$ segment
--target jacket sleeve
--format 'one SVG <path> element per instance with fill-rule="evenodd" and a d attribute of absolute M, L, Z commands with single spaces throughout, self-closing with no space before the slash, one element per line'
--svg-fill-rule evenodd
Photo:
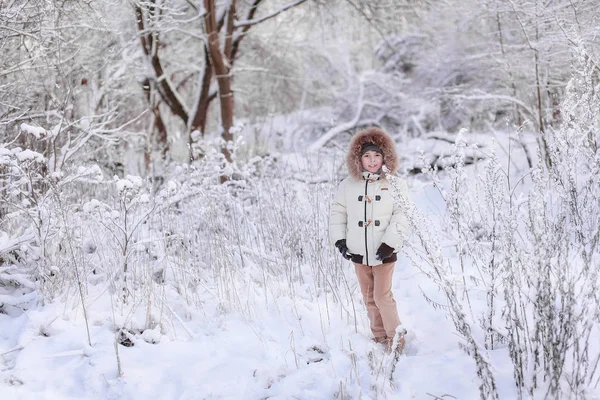
<path fill-rule="evenodd" d="M 345 194 L 345 184 L 346 180 L 344 180 L 339 185 L 333 202 L 330 209 L 329 228 L 329 234 L 331 242 L 334 243 L 341 239 L 346 239 L 347 225 L 347 212 Z"/>
<path fill-rule="evenodd" d="M 395 200 L 394 203 L 392 216 L 389 224 L 382 238 L 382 242 L 385 243 L 394 248 L 395 252 L 397 252 L 401 250 L 408 235 L 409 226 L 404 207 Z M 397 178 L 398 189 L 400 193 L 408 202 L 412 201 L 410 197 L 408 187 L 405 181 L 401 178 Z"/>

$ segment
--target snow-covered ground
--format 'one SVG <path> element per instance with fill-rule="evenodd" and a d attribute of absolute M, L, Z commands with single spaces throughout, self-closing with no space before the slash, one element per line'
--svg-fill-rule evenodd
<path fill-rule="evenodd" d="M 157 296 L 156 301 L 166 300 L 162 312 L 168 327 L 146 330 L 140 335 L 132 328 L 131 347 L 119 345 L 118 351 L 123 375 L 119 380 L 114 342 L 113 307 L 102 286 L 89 293 L 87 309 L 92 347 L 87 342 L 86 325 L 77 296 L 73 295 L 66 304 L 56 303 L 35 307 L 20 315 L 0 314 L 0 339 L 2 399 L 293 399 L 374 398 L 387 394 L 392 398 L 426 398 L 428 393 L 439 396 L 446 394 L 465 399 L 478 397 L 473 362 L 458 348 L 452 325 L 441 310 L 435 310 L 425 302 L 420 290 L 435 292 L 430 282 L 407 259 L 403 258 L 397 263 L 394 279 L 394 290 L 403 324 L 410 330 L 407 347 L 395 370 L 392 384 L 387 383 L 387 361 L 382 350 L 370 341 L 368 322 L 351 263 L 342 264 L 353 301 L 339 303 L 330 295 L 316 293 L 310 285 L 297 286 L 292 296 L 285 282 L 269 282 L 267 289 L 254 285 L 242 288 L 248 306 L 230 305 L 211 290 L 199 294 L 198 307 L 188 306 L 172 288 Z M 129 319 L 129 326 L 143 325 L 145 309 L 137 309 L 136 314 L 121 316 L 118 309 L 115 318 Z M 368 356 L 371 351 L 375 355 L 370 363 Z"/>
<path fill-rule="evenodd" d="M 367 318 L 352 266 L 336 254 L 335 262 L 325 256 L 330 249 L 321 249 L 325 262 L 317 273 L 307 265 L 283 265 L 281 276 L 273 275 L 274 266 L 283 261 L 276 256 L 285 248 L 272 247 L 266 255 L 263 243 L 245 241 L 238 250 L 248 257 L 221 272 L 182 256 L 175 262 L 166 263 L 166 283 L 148 279 L 131 283 L 128 302 L 119 302 L 114 279 L 90 274 L 84 286 L 86 322 L 77 285 L 63 285 L 69 293 L 58 293 L 54 302 L 31 307 L 25 313 L 12 306 L 0 314 L 0 400 L 27 399 L 185 399 L 476 399 L 481 397 L 475 361 L 460 346 L 463 341 L 447 311 L 447 300 L 437 284 L 424 274 L 422 265 L 416 265 L 405 256 L 399 257 L 394 276 L 394 293 L 403 325 L 408 329 L 407 345 L 389 380 L 390 364 L 382 349 L 371 341 Z M 316 187 L 336 186 L 326 179 L 337 172 L 344 158 L 321 158 L 319 162 L 333 167 L 321 176 L 306 173 L 312 163 L 300 155 L 285 156 L 286 176 L 293 177 L 284 197 L 300 209 L 319 199 L 316 193 L 295 197 L 290 194 L 294 190 L 301 194 Z M 517 399 L 512 363 L 505 343 L 484 354 L 491 368 L 499 399 Z M 411 196 L 419 211 L 436 222 L 447 217 L 440 191 L 422 179 L 410 178 Z M 480 312 L 486 305 L 486 292 L 474 285 L 468 290 L 473 311 Z M 453 242 L 442 244 L 451 265 L 457 265 Z M 149 260 L 141 275 L 157 272 Z M 484 170 L 469 167 L 468 173 L 473 179 Z M 483 341 L 479 327 L 472 327 L 480 346 Z M 599 399 L 591 385 L 586 399 Z M 197 226 L 191 222 L 182 229 L 188 233 Z M 327 279 L 331 274 L 338 278 L 316 284 L 315 279 Z M 152 242 L 153 237 L 143 237 L 143 230 L 138 240 Z M 290 219 L 302 217 L 290 209 Z M 314 212 L 324 215 L 320 204 Z M 277 228 L 269 223 L 264 229 Z M 91 258 L 104 254 L 99 250 Z M 204 202 L 189 204 L 193 208 Z M 325 231 L 315 236 L 326 237 Z"/>
<path fill-rule="evenodd" d="M 409 329 L 406 348 L 395 369 L 392 382 L 388 381 L 389 361 L 381 349 L 370 341 L 368 322 L 351 264 L 343 263 L 352 302 L 334 302 L 331 295 L 317 294 L 309 284 L 298 287 L 292 297 L 285 282 L 269 282 L 267 291 L 255 285 L 247 286 L 248 307 L 230 306 L 206 289 L 199 300 L 200 307 L 189 306 L 170 288 L 156 299 L 167 299 L 163 310 L 167 328 L 130 333 L 131 348 L 119 344 L 118 350 L 123 376 L 119 379 L 114 342 L 113 309 L 109 298 L 100 290 L 88 294 L 89 304 L 87 308 L 92 346 L 87 343 L 86 325 L 76 296 L 66 304 L 57 303 L 36 307 L 18 316 L 0 315 L 0 347 L 2 399 L 285 399 L 383 398 L 415 399 L 451 396 L 461 399 L 478 398 L 474 362 L 458 347 L 453 325 L 442 310 L 431 307 L 422 296 L 422 291 L 433 297 L 438 290 L 405 257 L 397 262 L 394 278 L 394 292 L 403 324 Z M 423 205 L 425 212 L 440 207 L 433 190 L 420 189 L 414 195 L 417 204 Z M 133 321 L 132 326 L 145 319 L 144 310 L 138 310 L 136 315 L 117 316 Z M 513 373 L 500 352 L 497 356 L 507 375 Z M 510 399 L 513 389 L 506 387 L 501 390 Z"/>
<path fill-rule="evenodd" d="M 80 310 L 75 305 L 53 304 L 33 309 L 15 318 L 0 314 L 2 367 L 2 399 L 289 399 L 378 398 L 372 387 L 384 387 L 391 398 L 427 398 L 427 393 L 438 395 L 450 394 L 461 399 L 477 398 L 478 394 L 473 362 L 458 347 L 451 322 L 446 319 L 443 312 L 432 309 L 423 299 L 419 290 L 426 290 L 431 284 L 404 259 L 398 262 L 394 280 L 395 293 L 403 323 L 410 330 L 406 350 L 395 369 L 393 386 L 386 385 L 384 353 L 370 342 L 366 317 L 350 264 L 346 266 L 349 283 L 352 287 L 354 303 L 343 307 L 356 307 L 357 325 L 344 315 L 355 310 L 343 310 L 308 292 L 297 292 L 295 298 L 254 295 L 255 308 L 243 311 L 233 309 L 224 312 L 219 300 L 207 294 L 200 309 L 171 304 L 173 314 L 168 317 L 171 327 L 169 334 L 148 330 L 132 337 L 133 347 L 118 346 L 123 378 L 117 380 L 117 362 L 113 345 L 114 331 L 111 320 L 111 307 L 101 297 L 88 308 L 92 346 L 88 346 L 85 324 Z M 369 364 L 368 352 L 375 350 L 374 366 Z M 167 298 L 177 299 L 176 293 Z"/>

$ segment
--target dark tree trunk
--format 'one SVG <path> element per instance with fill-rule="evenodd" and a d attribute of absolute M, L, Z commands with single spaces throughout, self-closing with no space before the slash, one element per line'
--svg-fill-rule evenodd
<path fill-rule="evenodd" d="M 234 109 L 233 96 L 231 88 L 231 77 L 229 73 L 229 61 L 227 61 L 219 46 L 219 38 L 215 16 L 216 7 L 213 0 L 204 0 L 206 12 L 205 17 L 205 24 L 208 36 L 208 46 L 210 57 L 218 83 L 221 115 L 222 138 L 227 142 L 232 140 L 233 136 L 230 130 L 233 125 L 233 115 Z M 221 150 L 228 162 L 232 161 L 231 155 L 226 142 Z M 233 0 L 229 10 L 230 15 L 235 12 L 235 0 Z M 228 18 L 228 31 L 233 29 L 233 23 L 229 24 L 231 18 Z"/>

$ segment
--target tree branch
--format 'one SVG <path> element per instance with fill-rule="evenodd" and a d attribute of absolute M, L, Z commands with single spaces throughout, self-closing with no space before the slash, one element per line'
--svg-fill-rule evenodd
<path fill-rule="evenodd" d="M 365 74 L 362 74 L 359 79 L 359 87 L 358 106 L 354 118 L 350 121 L 341 124 L 334 127 L 328 131 L 313 143 L 309 148 L 309 152 L 313 152 L 318 150 L 321 148 L 337 135 L 347 131 L 359 125 L 361 116 L 365 105 L 363 100 L 364 96 L 365 78 Z"/>
<path fill-rule="evenodd" d="M 233 43 L 232 48 L 231 56 L 232 64 L 236 57 L 237 53 L 239 49 L 240 43 L 243 38 L 252 25 L 247 25 L 242 28 L 242 32 L 237 36 Z M 251 20 L 253 19 L 257 9 L 262 0 L 254 0 L 252 4 L 248 10 L 245 20 Z"/>
<path fill-rule="evenodd" d="M 307 0 L 297 0 L 294 2 L 284 6 L 276 11 L 272 12 L 272 13 L 260 18 L 238 22 L 234 23 L 236 28 L 249 26 L 258 24 L 272 18 L 289 9 L 297 6 L 305 2 Z"/>
<path fill-rule="evenodd" d="M 221 115 L 222 135 L 223 139 L 227 142 L 233 140 L 233 135 L 230 130 L 233 125 L 233 114 L 234 110 L 233 95 L 231 88 L 231 80 L 229 64 L 220 48 L 218 32 L 215 17 L 215 5 L 214 0 L 204 0 L 204 4 L 207 11 L 205 15 L 205 28 L 208 36 L 207 45 L 210 58 L 218 84 L 219 90 Z M 232 161 L 230 152 L 226 146 L 223 146 L 221 150 L 228 162 Z M 223 175 L 221 179 L 223 183 L 226 179 Z"/>
<path fill-rule="evenodd" d="M 227 23 L 225 40 L 224 49 L 224 53 L 225 59 L 228 63 L 230 69 L 232 64 L 232 45 L 234 26 L 235 21 L 234 21 L 236 9 L 235 5 L 236 1 L 232 0 L 229 9 L 227 13 Z"/>
<path fill-rule="evenodd" d="M 140 32 L 140 41 L 145 55 L 149 56 L 149 45 L 148 40 L 145 33 L 144 16 L 142 11 L 138 4 L 135 8 L 136 19 L 138 31 Z"/>
<path fill-rule="evenodd" d="M 145 34 L 146 28 L 144 22 L 145 16 L 139 4 L 135 4 L 135 12 L 137 20 L 137 26 L 140 33 L 140 39 L 145 56 L 150 57 L 150 63 L 154 71 L 155 77 L 159 94 L 174 114 L 178 116 L 187 124 L 189 116 L 182 101 L 180 100 L 176 90 L 172 88 L 170 81 L 165 74 L 163 69 L 161 60 L 158 54 L 158 37 L 153 37 L 152 33 Z"/>
<path fill-rule="evenodd" d="M 206 124 L 208 107 L 210 103 L 217 95 L 217 91 L 211 94 L 210 91 L 210 85 L 213 74 L 212 64 L 210 60 L 208 45 L 204 45 L 204 55 L 205 63 L 200 82 L 201 84 L 195 109 L 195 113 L 190 126 L 190 131 L 198 130 L 204 135 Z M 189 140 L 191 144 L 191 136 Z"/>

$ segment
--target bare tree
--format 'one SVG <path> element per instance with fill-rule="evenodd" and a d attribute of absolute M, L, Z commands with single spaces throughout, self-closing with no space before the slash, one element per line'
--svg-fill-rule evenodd
<path fill-rule="evenodd" d="M 177 116 L 188 129 L 188 143 L 192 143 L 192 132 L 199 131 L 204 135 L 206 128 L 210 103 L 219 96 L 222 137 L 226 142 L 233 140 L 232 130 L 234 113 L 234 92 L 232 88 L 232 67 L 238 57 L 241 43 L 252 26 L 262 23 L 280 14 L 305 2 L 307 0 L 298 0 L 279 6 L 262 16 L 256 15 L 264 0 L 255 0 L 239 5 L 237 1 L 233 0 L 220 5 L 213 0 L 204 0 L 202 6 L 188 1 L 185 6 L 174 4 L 159 4 L 154 0 L 150 2 L 138 2 L 134 5 L 140 42 L 153 72 L 152 81 L 162 101 L 173 115 Z M 185 74 L 179 83 L 172 82 L 172 72 L 166 70 L 162 54 L 158 54 L 161 47 L 161 21 L 169 24 L 172 20 L 172 15 L 167 18 L 166 13 L 176 9 L 182 13 L 186 12 L 191 16 L 184 23 L 193 22 L 191 28 L 187 28 L 187 34 L 193 36 L 201 41 L 200 50 L 192 61 L 203 67 L 191 76 Z M 227 161 L 232 161 L 230 152 L 225 144 L 222 151 Z M 186 82 L 195 79 L 199 83 L 191 89 L 187 88 Z M 211 83 L 215 79 L 218 87 L 211 90 Z M 196 29 L 203 21 L 203 30 Z M 192 98 L 190 107 L 185 98 Z M 155 108 L 155 114 L 160 114 L 159 110 Z M 161 141 L 167 138 L 161 135 Z"/>

